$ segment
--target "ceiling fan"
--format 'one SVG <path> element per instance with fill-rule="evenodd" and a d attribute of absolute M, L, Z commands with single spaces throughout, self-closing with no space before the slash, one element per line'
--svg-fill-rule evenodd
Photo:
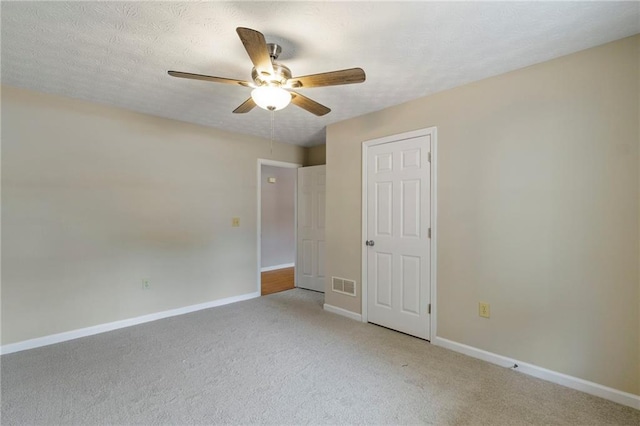
<path fill-rule="evenodd" d="M 232 112 L 235 113 L 246 113 L 252 110 L 256 105 L 270 111 L 275 111 L 286 107 L 290 102 L 299 107 L 318 116 L 322 116 L 330 112 L 329 108 L 293 90 L 298 89 L 359 83 L 366 81 L 365 72 L 360 68 L 353 68 L 298 77 L 292 77 L 290 69 L 281 63 L 275 62 L 281 52 L 281 46 L 266 42 L 263 34 L 253 29 L 238 27 L 236 30 L 254 66 L 251 73 L 253 82 L 177 71 L 168 71 L 169 75 L 175 77 L 238 85 L 253 88 L 252 95 Z"/>

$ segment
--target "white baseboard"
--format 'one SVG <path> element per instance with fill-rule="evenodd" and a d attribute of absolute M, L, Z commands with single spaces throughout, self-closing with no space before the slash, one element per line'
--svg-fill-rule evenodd
<path fill-rule="evenodd" d="M 256 292 L 212 301 L 136 317 L 65 332 L 0 346 L 0 354 L 7 354 L 49 345 L 88 336 L 136 325 L 161 319 L 180 315 L 214 307 L 225 305 L 241 301 L 260 297 L 260 292 Z"/>
<path fill-rule="evenodd" d="M 460 343 L 439 337 L 435 337 L 430 343 L 479 359 L 501 366 L 508 368 L 513 367 L 516 363 L 518 367 L 514 370 L 525 374 L 558 384 L 596 396 L 627 406 L 640 410 L 640 396 L 625 392 L 582 379 L 523 362 Z"/>
<path fill-rule="evenodd" d="M 294 267 L 295 265 L 295 263 L 289 263 L 285 264 L 271 266 L 261 268 L 261 272 L 265 272 L 275 270 L 281 269 Z"/>
<path fill-rule="evenodd" d="M 331 305 L 329 305 L 325 303 L 323 306 L 324 310 L 325 310 L 332 313 L 338 314 L 357 321 L 362 322 L 362 318 L 361 314 L 359 314 Z"/>

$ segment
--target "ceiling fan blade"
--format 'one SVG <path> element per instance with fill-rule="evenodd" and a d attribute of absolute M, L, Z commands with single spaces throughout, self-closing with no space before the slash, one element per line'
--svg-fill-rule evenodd
<path fill-rule="evenodd" d="M 296 92 L 291 91 L 292 98 L 291 103 L 316 115 L 321 116 L 325 115 L 331 111 L 331 109 Z"/>
<path fill-rule="evenodd" d="M 271 60 L 265 39 L 263 34 L 250 28 L 238 27 L 236 30 L 248 54 L 256 69 L 260 74 L 270 76 L 274 74 L 273 66 Z"/>
<path fill-rule="evenodd" d="M 252 110 L 256 105 L 252 98 L 250 97 L 233 111 L 233 113 L 246 113 Z"/>
<path fill-rule="evenodd" d="M 306 88 L 328 86 L 350 84 L 365 82 L 366 77 L 365 72 L 360 68 L 350 68 L 352 69 L 347 69 L 292 78 L 287 83 L 287 85 L 293 88 Z"/>
<path fill-rule="evenodd" d="M 253 87 L 254 85 L 250 82 L 233 79 L 205 75 L 182 72 L 176 71 L 168 71 L 169 75 L 174 77 L 206 81 L 219 83 L 230 84 L 235 84 L 247 87 Z"/>

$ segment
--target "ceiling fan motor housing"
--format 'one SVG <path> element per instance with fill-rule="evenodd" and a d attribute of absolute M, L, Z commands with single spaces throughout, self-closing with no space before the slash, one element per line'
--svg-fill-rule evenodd
<path fill-rule="evenodd" d="M 252 70 L 251 76 L 257 86 L 269 85 L 283 86 L 292 76 L 291 70 L 284 65 L 273 61 L 273 65 L 274 75 L 265 75 L 257 71 L 255 67 Z"/>
<path fill-rule="evenodd" d="M 258 72 L 255 67 L 252 70 L 252 78 L 258 86 L 263 86 L 267 85 L 280 86 L 284 85 L 292 76 L 290 69 L 284 65 L 276 62 L 275 61 L 279 56 L 282 50 L 280 45 L 273 43 L 267 43 L 266 46 L 271 60 L 274 73 L 271 75 L 265 72 Z"/>

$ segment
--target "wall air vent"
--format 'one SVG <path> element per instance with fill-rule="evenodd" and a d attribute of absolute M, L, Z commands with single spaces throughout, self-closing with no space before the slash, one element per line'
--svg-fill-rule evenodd
<path fill-rule="evenodd" d="M 356 283 L 355 281 L 337 277 L 332 277 L 332 290 L 335 292 L 345 294 L 352 296 L 356 296 Z"/>

